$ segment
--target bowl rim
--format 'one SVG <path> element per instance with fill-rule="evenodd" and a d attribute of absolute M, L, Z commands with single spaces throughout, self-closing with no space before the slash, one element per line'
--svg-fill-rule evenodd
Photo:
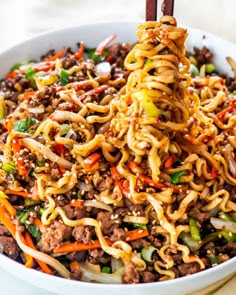
<path fill-rule="evenodd" d="M 214 275 L 227 268 L 231 266 L 236 265 L 236 257 L 234 257 L 229 260 L 211 268 L 203 270 L 199 272 L 189 275 L 183 277 L 175 278 L 170 280 L 154 282 L 149 283 L 129 284 L 110 284 L 94 283 L 75 280 L 69 280 L 70 284 L 76 285 L 78 284 L 87 287 L 95 286 L 95 288 L 99 286 L 104 289 L 110 289 L 111 285 L 113 287 L 125 289 L 143 288 L 152 285 L 152 286 L 157 285 L 160 287 L 164 287 L 174 283 L 177 285 L 186 283 L 193 280 L 197 281 L 197 280 L 208 276 L 209 274 Z M 5 255 L 0 253 L 0 261 L 2 261 L 0 268 L 4 269 L 8 272 L 8 271 L 4 265 L 6 263 L 13 267 L 10 269 L 18 268 L 19 271 L 29 272 L 35 275 L 39 278 L 52 280 L 59 283 L 68 283 L 68 279 L 54 275 L 49 275 L 35 269 L 31 269 L 27 268 L 22 264 L 10 258 Z M 236 268 L 235 271 L 230 273 L 225 276 L 226 277 L 232 274 L 236 273 Z M 16 276 L 10 272 L 9 272 L 12 276 Z M 25 278 L 20 278 L 23 279 Z"/>

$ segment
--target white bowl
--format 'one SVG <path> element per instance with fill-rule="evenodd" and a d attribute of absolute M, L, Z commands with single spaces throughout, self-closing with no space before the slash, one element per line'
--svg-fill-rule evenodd
<path fill-rule="evenodd" d="M 84 294 L 89 295 L 93 294 L 100 295 L 108 294 L 117 295 L 157 295 L 155 294 L 164 295 L 183 295 L 200 289 L 208 286 L 232 274 L 236 271 L 236 257 L 224 263 L 210 269 L 188 276 L 168 281 L 155 283 L 132 285 L 112 285 L 96 284 L 74 281 L 44 274 L 35 270 L 28 269 L 3 255 L 0 254 L 0 267 L 25 281 L 38 287 L 43 288 L 57 294 L 63 295 L 68 294 L 72 295 L 77 294 Z M 75 49 L 77 42 L 82 41 L 89 47 L 95 47 L 102 40 L 111 34 L 117 33 L 118 37 L 115 41 L 128 42 L 132 43 L 136 41 L 135 33 L 138 22 L 115 22 L 111 23 L 103 23 L 82 25 L 57 31 L 48 32 L 35 37 L 0 53 L 0 77 L 3 77 L 9 70 L 11 66 L 17 62 L 24 60 L 36 59 L 49 50 L 54 49 L 58 51 L 64 46 L 70 46 Z M 230 68 L 225 59 L 226 56 L 230 56 L 236 60 L 236 45 L 217 37 L 193 28 L 188 28 L 189 36 L 187 42 L 187 50 L 191 50 L 192 46 L 196 46 L 201 47 L 205 45 L 213 52 L 215 65 L 222 72 L 230 72 Z"/>

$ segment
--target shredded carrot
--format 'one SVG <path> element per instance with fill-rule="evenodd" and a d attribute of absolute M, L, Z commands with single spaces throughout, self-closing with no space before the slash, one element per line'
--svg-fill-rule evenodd
<path fill-rule="evenodd" d="M 35 250 L 37 249 L 33 242 L 33 241 L 28 231 L 27 233 L 26 231 L 25 236 L 25 241 L 26 245 Z M 44 272 L 48 274 L 52 274 L 52 272 L 50 268 L 43 262 L 37 259 L 35 259 L 37 263 L 38 263 L 42 270 Z"/>
<path fill-rule="evenodd" d="M 129 168 L 135 173 L 141 173 L 142 174 L 143 173 L 143 169 L 136 164 L 136 162 L 132 161 L 129 163 Z"/>
<path fill-rule="evenodd" d="M 9 214 L 14 217 L 15 215 L 16 217 L 16 210 L 6 198 L 1 198 L 0 201 L 2 204 L 3 205 L 4 205 Z"/>
<path fill-rule="evenodd" d="M 5 207 L 6 206 L 0 206 L 0 220 L 2 224 L 6 227 L 13 237 L 15 237 L 16 229 L 16 228 L 10 216 Z"/>
<path fill-rule="evenodd" d="M 42 223 L 40 219 L 39 218 L 35 218 L 34 220 L 34 224 L 39 230 L 42 225 Z"/>
<path fill-rule="evenodd" d="M 21 149 L 19 140 L 17 136 L 15 136 L 12 140 L 12 146 L 14 154 L 17 159 L 17 167 L 19 175 L 24 176 L 28 175 L 27 174 L 27 170 L 23 161 L 19 159 L 19 153 Z"/>
<path fill-rule="evenodd" d="M 77 251 L 82 251 L 96 249 L 101 248 L 100 242 L 97 239 L 90 244 L 85 244 L 81 242 L 77 242 L 65 244 L 61 246 L 54 248 L 53 252 L 55 253 L 53 254 L 65 253 Z"/>
<path fill-rule="evenodd" d="M 5 190 L 5 194 L 8 194 L 21 196 L 25 198 L 31 198 L 31 194 L 27 192 L 23 191 L 18 191 L 7 189 Z"/>
<path fill-rule="evenodd" d="M 137 228 L 139 229 L 137 229 L 130 231 L 126 232 L 126 240 L 127 242 L 136 240 L 142 238 L 143 238 L 149 235 L 149 232 L 145 229 Z"/>
<path fill-rule="evenodd" d="M 86 158 L 84 160 L 84 169 L 90 169 L 98 162 L 101 157 L 101 154 L 97 152 L 94 153 L 90 155 Z"/>
<path fill-rule="evenodd" d="M 110 171 L 112 178 L 116 180 L 120 179 L 121 176 L 120 175 L 116 167 L 114 166 L 113 165 L 110 169 Z"/>
<path fill-rule="evenodd" d="M 83 203 L 84 201 L 79 199 L 75 200 L 74 198 L 73 200 L 71 200 L 69 204 L 71 207 L 75 207 L 82 208 L 83 207 Z"/>
<path fill-rule="evenodd" d="M 28 100 L 31 96 L 35 94 L 35 91 L 27 91 L 23 93 L 23 98 L 24 100 Z"/>
<path fill-rule="evenodd" d="M 50 57 L 45 60 L 46 62 L 53 61 L 57 59 L 62 57 L 63 56 L 65 52 L 65 48 L 63 48 L 63 49 L 54 55 Z"/>
<path fill-rule="evenodd" d="M 65 253 L 77 251 L 83 251 L 88 250 L 101 248 L 101 244 L 100 244 L 99 240 L 95 240 L 90 244 L 86 244 L 79 242 L 70 243 L 54 248 L 53 252 L 55 253 L 53 254 Z M 128 231 L 126 234 L 126 241 L 128 242 L 136 240 L 147 236 L 148 235 L 149 235 L 148 231 L 144 229 L 134 229 L 136 230 Z M 112 241 L 111 241 L 108 239 L 106 239 L 107 244 L 110 246 L 112 245 Z"/>
<path fill-rule="evenodd" d="M 27 253 L 23 253 L 23 254 L 25 258 L 25 266 L 28 268 L 33 268 L 34 264 L 34 258 L 28 254 Z M 23 243 L 27 245 L 26 238 L 26 233 L 24 238 L 23 234 L 22 236 L 21 234 L 21 239 Z"/>
<path fill-rule="evenodd" d="M 80 269 L 80 268 L 79 264 L 77 260 L 74 260 L 70 262 L 70 266 L 71 272 L 75 272 L 75 271 Z"/>
<path fill-rule="evenodd" d="M 78 52 L 74 54 L 74 58 L 78 60 L 79 60 L 83 57 L 84 51 L 84 43 L 82 42 L 81 41 Z"/>
<path fill-rule="evenodd" d="M 18 69 L 16 70 L 15 70 L 7 74 L 6 74 L 5 78 L 8 79 L 14 78 L 19 74 L 24 74 L 24 70 L 20 70 Z"/>
<path fill-rule="evenodd" d="M 15 119 L 14 117 L 9 117 L 7 118 L 6 118 L 4 126 L 10 134 L 11 131 L 12 129 L 13 131 Z"/>
<path fill-rule="evenodd" d="M 154 182 L 150 177 L 140 174 L 138 175 L 138 179 L 139 179 L 146 184 L 147 184 L 156 188 L 161 189 L 168 187 L 165 184 L 161 183 Z"/>
<path fill-rule="evenodd" d="M 166 161 L 164 166 L 165 166 L 166 169 L 171 168 L 173 165 L 175 161 L 176 157 L 176 156 L 173 152 Z"/>

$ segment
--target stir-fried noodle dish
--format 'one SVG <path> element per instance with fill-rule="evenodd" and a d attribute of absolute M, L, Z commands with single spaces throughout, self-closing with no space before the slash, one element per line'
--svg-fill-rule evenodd
<path fill-rule="evenodd" d="M 113 35 L 105 39 L 94 49 L 88 48 L 82 42 L 78 44 L 78 52 L 66 47 L 57 53 L 52 49 L 37 61 L 18 62 L 0 82 L 0 243 L 0 252 L 28 267 L 53 275 L 76 280 L 100 283 L 122 283 L 127 284 L 163 281 L 189 275 L 215 266 L 236 256 L 236 127 L 236 79 L 218 73 L 211 59 L 213 54 L 206 48 L 196 48 L 190 53 L 185 52 L 186 29 L 177 27 L 174 17 L 165 16 L 158 22 L 147 22 L 139 25 L 136 32 L 138 40 L 135 44 L 115 43 Z M 236 74 L 236 66 L 233 60 L 227 57 L 232 69 Z"/>

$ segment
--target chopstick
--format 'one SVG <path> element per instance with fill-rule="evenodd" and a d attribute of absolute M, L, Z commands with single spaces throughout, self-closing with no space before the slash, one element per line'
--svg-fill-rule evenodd
<path fill-rule="evenodd" d="M 157 6 L 158 0 L 146 0 L 146 21 L 156 21 L 157 19 Z M 163 15 L 173 15 L 174 7 L 174 0 L 164 0 L 162 4 L 162 9 Z"/>
<path fill-rule="evenodd" d="M 156 21 L 157 19 L 157 0 L 146 0 L 146 21 Z"/>
<path fill-rule="evenodd" d="M 162 9 L 163 15 L 166 15 L 173 16 L 174 6 L 174 0 L 164 0 L 162 4 Z"/>

